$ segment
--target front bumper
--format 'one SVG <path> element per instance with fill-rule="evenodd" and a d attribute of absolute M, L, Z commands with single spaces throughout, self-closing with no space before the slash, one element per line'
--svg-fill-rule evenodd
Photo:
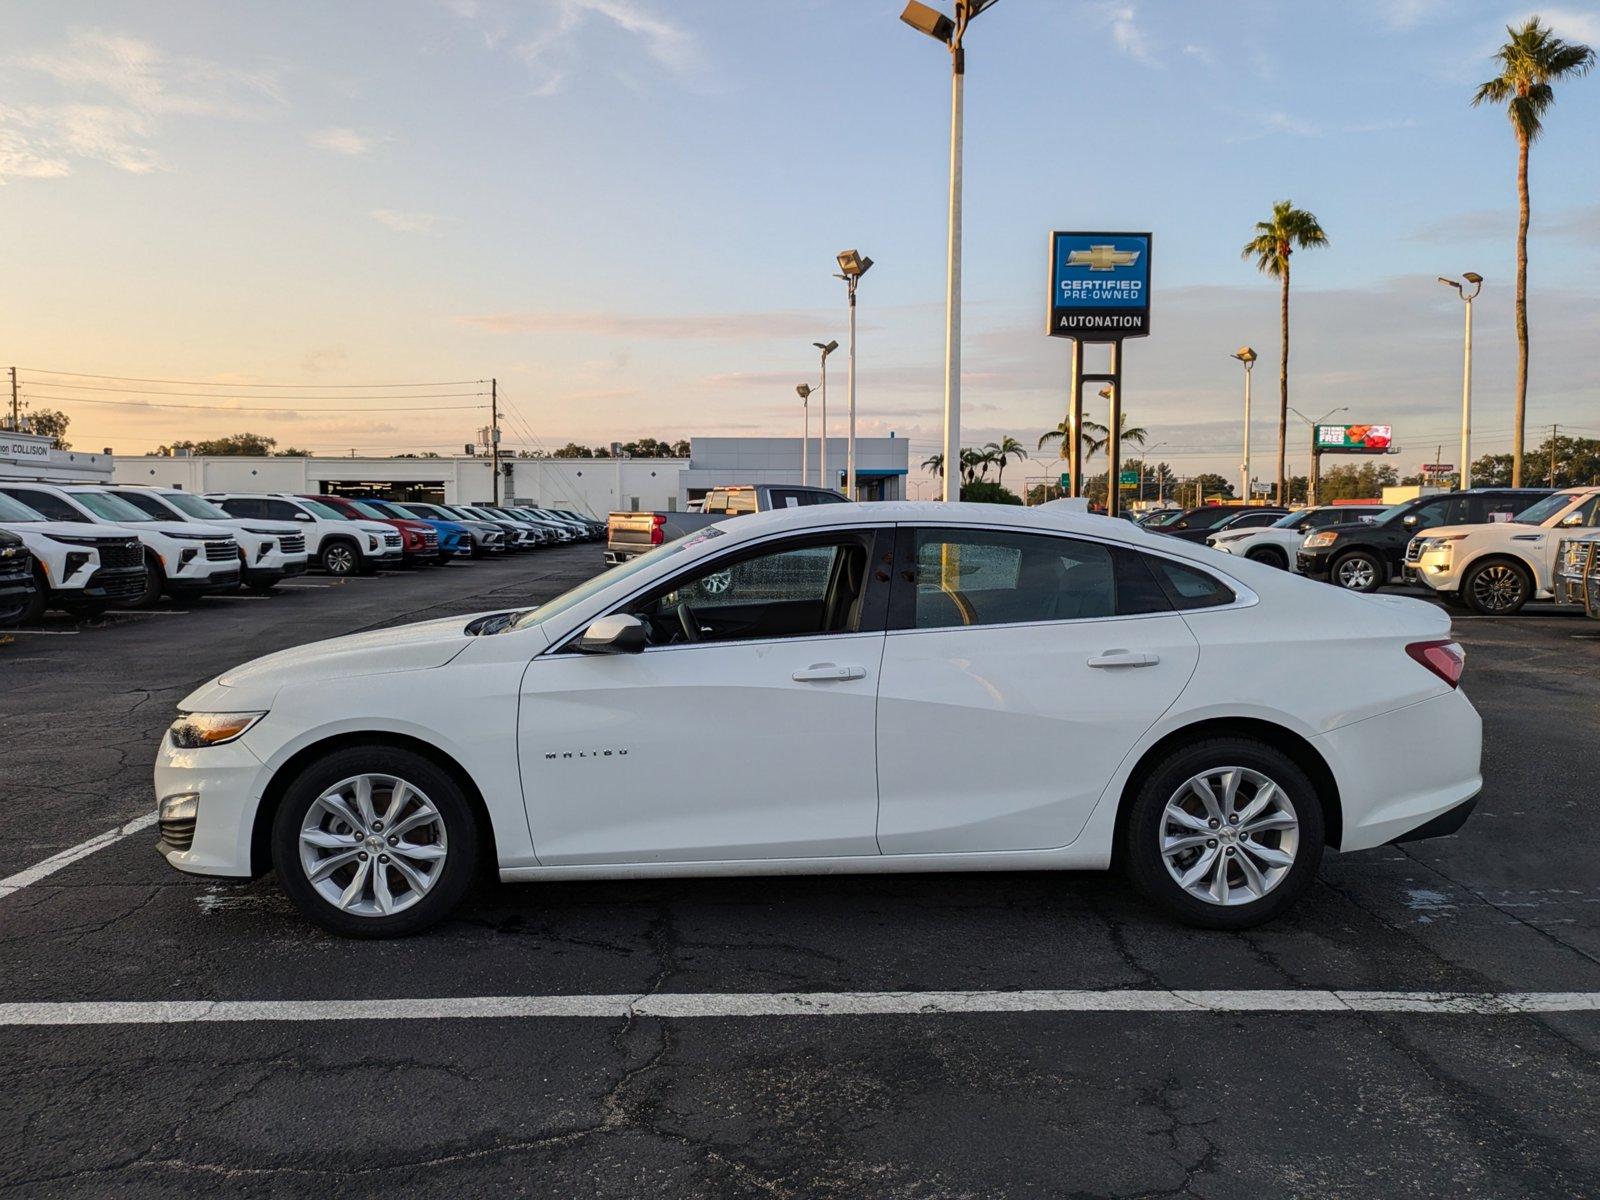
<path fill-rule="evenodd" d="M 1326 581 L 1331 580 L 1331 555 L 1327 549 L 1307 550 L 1302 548 L 1296 552 L 1296 568 L 1300 574 L 1315 580 Z"/>
<path fill-rule="evenodd" d="M 1439 592 L 1455 592 L 1458 588 L 1458 574 L 1453 563 L 1453 555 L 1447 550 L 1429 550 L 1414 558 L 1408 554 L 1404 563 L 1402 575 L 1406 582 L 1423 586 Z"/>
<path fill-rule="evenodd" d="M 178 750 L 164 735 L 153 770 L 156 801 L 180 795 L 198 796 L 198 811 L 187 847 L 183 845 L 183 829 L 166 830 L 156 847 L 170 866 L 187 873 L 213 876 L 248 877 L 251 873 L 251 838 L 254 816 L 266 778 L 264 763 L 240 741 L 198 750 Z"/>
<path fill-rule="evenodd" d="M 91 575 L 81 589 L 63 589 L 56 594 L 63 598 L 81 597 L 85 599 L 115 603 L 131 601 L 142 594 L 147 582 L 147 570 L 143 565 L 129 568 L 100 568 Z"/>
<path fill-rule="evenodd" d="M 309 559 L 303 556 L 291 557 L 270 554 L 259 563 L 246 568 L 243 572 L 243 579 L 248 584 L 259 584 L 273 582 L 305 574 L 309 569 Z"/>
<path fill-rule="evenodd" d="M 166 586 L 169 591 L 186 595 L 198 595 L 237 588 L 241 582 L 242 572 L 236 561 L 231 566 L 202 575 L 175 575 L 167 577 Z"/>

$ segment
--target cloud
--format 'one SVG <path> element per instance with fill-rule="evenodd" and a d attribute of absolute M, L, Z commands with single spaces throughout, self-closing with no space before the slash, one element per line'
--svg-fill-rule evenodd
<path fill-rule="evenodd" d="M 1132 4 L 1112 4 L 1102 5 L 1102 19 L 1108 25 L 1113 42 L 1121 52 L 1137 61 L 1149 66 L 1160 65 L 1147 37 L 1139 25 L 1136 10 Z"/>
<path fill-rule="evenodd" d="M 1537 13 L 1556 34 L 1566 39 L 1579 41 L 1592 45 L 1600 41 L 1600 11 L 1559 8 L 1541 8 Z M 1507 24 L 1520 24 L 1522 20 L 1512 20 Z M 1530 12 L 1527 16 L 1537 15 Z"/>
<path fill-rule="evenodd" d="M 456 323 L 487 332 L 506 334 L 583 334 L 632 339 L 723 341 L 750 341 L 813 337 L 823 316 L 816 312 L 794 310 L 744 313 L 702 314 L 627 314 L 600 312 L 516 312 L 457 316 Z"/>
<path fill-rule="evenodd" d="M 64 47 L 13 54 L 4 60 L 12 87 L 21 76 L 43 77 L 65 91 L 67 99 L 49 102 L 0 103 L 0 178 L 59 178 L 71 174 L 74 160 L 98 161 L 135 175 L 163 169 L 161 158 L 149 143 L 165 120 L 176 117 L 242 117 L 258 115 L 281 100 L 275 74 L 227 68 L 203 59 L 169 57 L 145 40 L 98 31 L 78 31 Z"/>
<path fill-rule="evenodd" d="M 307 142 L 314 147 L 335 153 L 356 157 L 365 156 L 378 146 L 394 139 L 384 136 L 368 135 L 346 127 L 330 127 L 307 134 Z"/>
<path fill-rule="evenodd" d="M 450 219 L 435 214 L 387 209 L 375 209 L 369 214 L 372 218 L 392 231 L 399 233 L 415 233 L 426 234 L 431 233 Z"/>
<path fill-rule="evenodd" d="M 1408 30 L 1426 22 L 1446 11 L 1445 0 L 1382 0 L 1378 6 L 1380 19 L 1391 29 Z"/>
<path fill-rule="evenodd" d="M 1517 220 L 1515 210 L 1506 208 L 1468 211 L 1449 215 L 1419 229 L 1410 235 L 1413 241 L 1437 244 L 1472 243 L 1509 240 L 1514 234 Z M 1531 224 L 1530 235 L 1563 238 L 1582 243 L 1600 245 L 1600 204 L 1540 212 L 1535 209 Z"/>
<path fill-rule="evenodd" d="M 1213 64 L 1215 60 L 1212 51 L 1207 47 L 1197 44 L 1185 44 L 1181 52 L 1184 56 L 1193 58 L 1208 65 Z"/>

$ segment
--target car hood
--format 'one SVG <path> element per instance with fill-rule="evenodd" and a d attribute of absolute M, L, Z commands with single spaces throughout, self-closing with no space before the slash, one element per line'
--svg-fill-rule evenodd
<path fill-rule="evenodd" d="M 446 665 L 474 640 L 465 629 L 478 613 L 392 627 L 306 644 L 249 661 L 220 675 L 191 698 L 200 698 L 209 688 L 218 687 L 251 696 L 249 703 L 266 703 L 283 687 L 327 679 L 429 669 Z"/>
<path fill-rule="evenodd" d="M 57 537 L 81 539 L 85 538 L 102 539 L 136 539 L 135 531 L 129 527 L 104 524 L 89 524 L 74 522 L 48 520 L 8 523 L 0 522 L 0 526 L 19 534 L 29 533 Z"/>
<path fill-rule="evenodd" d="M 1431 526 L 1418 532 L 1413 536 L 1422 537 L 1431 537 L 1443 535 L 1466 535 L 1488 531 L 1507 530 L 1511 532 L 1532 533 L 1539 531 L 1546 527 L 1523 524 L 1513 521 L 1464 524 L 1447 526 Z"/>
<path fill-rule="evenodd" d="M 232 518 L 226 524 L 231 528 L 239 528 L 277 535 L 304 533 L 306 526 L 300 522 L 250 518 Z"/>
<path fill-rule="evenodd" d="M 233 538 L 235 530 L 223 525 L 199 522 L 155 520 L 132 528 L 152 529 L 163 534 L 180 537 Z"/>

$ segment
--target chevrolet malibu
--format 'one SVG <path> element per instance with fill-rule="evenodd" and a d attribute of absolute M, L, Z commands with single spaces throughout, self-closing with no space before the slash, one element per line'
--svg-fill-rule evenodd
<path fill-rule="evenodd" d="M 1480 718 L 1457 686 L 1464 658 L 1440 609 L 1412 599 L 1351 594 L 1085 512 L 900 502 L 802 507 L 737 518 L 629 561 L 536 608 L 438 620 L 315 643 L 248 662 L 188 695 L 161 745 L 155 772 L 161 854 L 179 871 L 246 878 L 270 870 L 310 920 L 344 935 L 385 936 L 414 932 L 450 913 L 480 870 L 507 881 L 856 872 L 1064 870 L 1120 866 L 1152 901 L 1183 922 L 1215 928 L 1245 928 L 1282 912 L 1311 882 L 1326 847 L 1350 852 L 1459 829 L 1480 791 Z"/>

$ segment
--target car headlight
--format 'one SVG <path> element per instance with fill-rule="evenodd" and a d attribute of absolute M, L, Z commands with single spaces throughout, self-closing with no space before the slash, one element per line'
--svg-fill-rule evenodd
<path fill-rule="evenodd" d="M 174 747 L 181 749 L 193 749 L 224 744 L 238 738 L 263 716 L 264 712 L 241 712 L 237 713 L 180 713 L 169 728 L 168 733 Z"/>
<path fill-rule="evenodd" d="M 1338 538 L 1338 533 L 1333 531 L 1325 531 L 1309 534 L 1303 544 L 1304 548 L 1309 549 L 1323 548 L 1334 544 Z"/>
<path fill-rule="evenodd" d="M 377 551 L 381 545 L 378 537 L 369 534 L 367 539 L 369 550 Z"/>
<path fill-rule="evenodd" d="M 1447 535 L 1419 538 L 1417 542 L 1419 553 L 1443 549 L 1448 549 L 1451 543 L 1461 539 L 1466 535 Z"/>

